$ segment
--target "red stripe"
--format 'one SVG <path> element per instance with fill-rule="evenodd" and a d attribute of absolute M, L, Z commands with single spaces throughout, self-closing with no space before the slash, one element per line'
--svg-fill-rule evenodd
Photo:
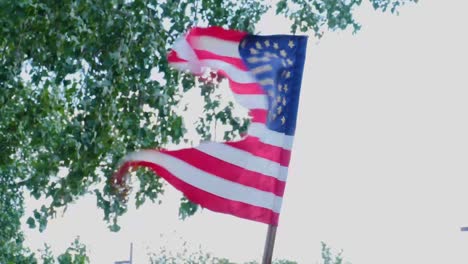
<path fill-rule="evenodd" d="M 278 225 L 279 214 L 268 209 L 220 197 L 195 187 L 181 180 L 163 167 L 154 163 L 142 161 L 132 161 L 134 162 L 129 162 L 122 167 L 130 167 L 128 166 L 136 167 L 141 166 L 150 168 L 158 175 L 163 178 L 169 183 L 184 194 L 189 200 L 207 209 L 217 212 L 234 215 L 238 217 L 273 225 Z"/>
<path fill-rule="evenodd" d="M 252 136 L 248 136 L 240 141 L 234 142 L 230 142 L 224 143 L 231 146 L 248 152 L 253 154 L 253 155 L 261 157 L 278 163 L 283 166 L 288 167 L 290 161 L 291 155 L 291 151 L 286 149 L 261 142 L 258 138 Z"/>
<path fill-rule="evenodd" d="M 241 59 L 230 57 L 218 55 L 208 51 L 194 49 L 194 51 L 197 56 L 200 60 L 209 59 L 220 60 L 228 63 L 244 71 L 248 71 L 248 69 L 245 65 Z"/>
<path fill-rule="evenodd" d="M 171 50 L 168 55 L 168 61 L 171 62 L 175 63 L 178 62 L 187 62 L 187 61 L 179 57 L 176 51 L 172 50 Z"/>
<path fill-rule="evenodd" d="M 252 120 L 250 121 L 257 123 L 261 123 L 266 124 L 267 120 L 268 111 L 263 109 L 252 109 L 249 111 L 249 115 L 252 116 Z"/>
<path fill-rule="evenodd" d="M 246 84 L 234 82 L 235 81 L 230 80 L 229 83 L 231 89 L 234 93 L 239 94 L 266 94 L 263 88 L 257 83 L 250 83 Z"/>
<path fill-rule="evenodd" d="M 204 36 L 208 36 L 224 40 L 231 41 L 239 42 L 248 34 L 245 32 L 234 30 L 228 30 L 221 27 L 213 26 L 205 28 L 197 27 L 192 28 L 187 35 L 187 39 L 190 44 L 190 38 Z"/>
<path fill-rule="evenodd" d="M 273 193 L 278 196 L 282 196 L 284 194 L 285 182 L 278 180 L 273 177 L 245 169 L 245 168 L 229 163 L 193 148 L 185 149 L 174 151 L 160 151 L 185 162 L 203 171 L 227 180 L 264 191 Z"/>

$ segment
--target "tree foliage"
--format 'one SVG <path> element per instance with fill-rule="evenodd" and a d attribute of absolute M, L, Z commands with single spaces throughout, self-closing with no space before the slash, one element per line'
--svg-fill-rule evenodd
<path fill-rule="evenodd" d="M 90 260 L 87 254 L 87 250 L 85 245 L 80 241 L 78 236 L 65 251 L 65 252 L 61 254 L 57 257 L 54 257 L 51 251 L 50 246 L 46 244 L 44 250 L 41 251 L 40 259 L 42 264 L 56 264 L 54 263 L 63 264 L 89 264 Z"/>
<path fill-rule="evenodd" d="M 15 264 L 30 264 L 34 259 L 34 255 L 27 249 L 23 245 L 24 238 L 21 229 L 20 219 L 23 213 L 23 198 L 21 195 L 17 195 L 19 190 L 9 172 L 4 172 L 0 166 L 0 263 Z"/>
<path fill-rule="evenodd" d="M 86 246 L 82 243 L 80 241 L 78 236 L 65 251 L 56 257 L 52 252 L 50 246 L 46 244 L 44 249 L 40 251 L 40 256 L 37 256 L 24 247 L 21 232 L 16 236 L 21 239 L 15 243 L 7 243 L 0 248 L 0 263 L 5 264 L 35 264 L 39 263 L 46 264 L 89 264 L 90 262 Z"/>
<path fill-rule="evenodd" d="M 362 4 L 363 0 L 279 0 L 276 6 L 276 13 L 286 15 L 293 23 L 291 28 L 291 32 L 305 32 L 312 30 L 317 37 L 321 37 L 326 30 L 344 30 L 351 26 L 354 32 L 358 31 L 361 26 L 359 22 L 355 20 L 353 13 L 354 9 Z M 380 10 L 384 12 L 388 10 L 393 13 L 397 13 L 399 7 L 407 3 L 418 2 L 418 0 L 368 0 L 376 10 Z"/>
<path fill-rule="evenodd" d="M 0 164 L 1 248 L 0 257 L 10 253 L 12 248 L 19 247 L 19 255 L 27 258 L 28 252 L 21 252 L 22 236 L 18 233 L 23 207 L 23 194 L 27 192 L 37 199 L 48 201 L 27 220 L 31 227 L 46 228 L 47 220 L 83 194 L 92 193 L 96 194 L 98 207 L 103 209 L 105 220 L 111 223 L 111 228 L 117 231 L 116 218 L 126 212 L 126 193 L 117 192 L 109 179 L 124 154 L 137 149 L 163 147 L 170 143 L 188 142 L 181 112 L 177 108 L 183 93 L 196 85 L 195 77 L 169 69 L 166 57 L 167 51 L 177 37 L 193 25 L 219 25 L 254 33 L 255 25 L 269 8 L 274 8 L 277 13 L 293 20 L 292 32 L 305 32 L 310 30 L 320 37 L 324 31 L 359 27 L 353 16 L 354 9 L 361 4 L 362 0 L 279 0 L 274 7 L 266 1 L 254 0 L 227 1 L 215 0 L 63 0 L 9 0 L 0 2 Z M 218 121 L 231 127 L 225 138 L 236 136 L 246 127 L 246 120 L 232 113 L 232 103 L 222 109 L 214 96 L 216 84 L 200 84 L 205 104 L 204 114 L 196 126 L 203 137 L 211 137 L 211 126 Z M 156 201 L 165 188 L 159 178 L 140 171 L 137 175 L 139 190 L 134 193 L 138 206 L 148 200 Z M 417 0 L 369 0 L 376 9 L 396 11 L 399 5 Z M 182 199 L 181 217 L 193 214 L 197 207 Z"/>
<path fill-rule="evenodd" d="M 183 242 L 176 253 L 163 247 L 162 247 L 156 252 L 152 252 L 148 254 L 150 263 L 155 264 L 163 263 L 167 264 L 188 263 L 194 263 L 192 264 L 201 263 L 224 264 L 236 264 L 228 259 L 214 256 L 200 248 L 198 250 L 194 251 L 189 250 L 187 246 L 187 242 Z M 323 242 L 321 242 L 321 264 L 343 264 L 344 259 L 342 255 L 343 251 L 336 253 L 334 253 L 330 246 Z M 298 262 L 286 259 L 274 259 L 271 264 L 297 264 Z M 247 262 L 243 264 L 258 264 L 259 262 L 255 260 Z"/>
<path fill-rule="evenodd" d="M 90 263 L 90 259 L 87 255 L 87 251 L 86 246 L 82 243 L 80 241 L 78 236 L 72 243 L 66 250 L 66 251 L 57 257 L 57 260 L 58 264 L 86 264 Z M 52 262 L 51 264 L 55 263 L 56 262 Z"/>
<path fill-rule="evenodd" d="M 158 264 L 162 263 L 167 264 L 176 264 L 180 263 L 195 264 L 203 263 L 218 264 L 235 264 L 237 263 L 225 258 L 215 256 L 210 253 L 205 251 L 200 247 L 195 252 L 189 249 L 186 241 L 181 246 L 176 252 L 169 250 L 164 247 L 160 248 L 158 251 L 149 253 L 148 255 L 149 259 L 149 263 L 154 264 Z M 274 259 L 271 264 L 297 264 L 297 262 L 289 260 L 283 259 Z M 250 261 L 243 264 L 259 264 L 259 262 L 255 261 Z M 334 262 L 329 264 L 335 264 Z"/>
<path fill-rule="evenodd" d="M 323 262 L 323 264 L 343 264 L 343 259 L 342 255 L 343 251 L 342 250 L 336 254 L 333 253 L 332 250 L 326 243 L 322 242 L 321 243 L 321 254 Z"/>
<path fill-rule="evenodd" d="M 184 129 L 181 116 L 175 110 L 183 92 L 194 85 L 194 78 L 169 69 L 166 57 L 167 51 L 172 42 L 198 19 L 205 21 L 210 24 L 221 24 L 250 31 L 266 7 L 261 4 L 247 5 L 246 1 L 228 3 L 224 1 L 165 1 L 81 1 L 3 1 L 0 5 L 0 63 L 3 67 L 0 72 L 1 141 L 0 167 L 15 167 L 15 181 L 36 198 L 49 198 L 51 202 L 34 213 L 34 218 L 29 221 L 33 227 L 36 221 L 40 229 L 45 228 L 46 219 L 78 197 L 90 191 L 96 192 L 99 207 L 104 209 L 106 221 L 126 211 L 126 206 L 113 191 L 109 179 L 119 159 L 127 152 L 141 148 L 158 147 L 171 143 L 178 143 L 183 139 Z M 147 198 L 155 200 L 162 191 L 162 184 L 157 177 L 146 177 L 139 174 L 141 192 L 136 194 L 140 205 Z M 163 79 L 156 81 L 151 80 L 151 71 L 162 74 Z M 58 173 L 64 167 L 67 175 Z"/>

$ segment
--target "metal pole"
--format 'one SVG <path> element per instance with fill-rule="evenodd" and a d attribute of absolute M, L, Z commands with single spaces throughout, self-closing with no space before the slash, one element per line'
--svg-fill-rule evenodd
<path fill-rule="evenodd" d="M 129 260 L 121 261 L 115 261 L 114 264 L 133 264 L 133 243 L 131 243 L 130 246 L 130 256 Z"/>
<path fill-rule="evenodd" d="M 133 253 L 133 243 L 131 243 L 130 246 L 130 259 L 129 260 L 130 264 L 133 264 L 133 259 L 132 261 L 133 257 L 132 259 Z"/>
<path fill-rule="evenodd" d="M 267 235 L 265 243 L 264 252 L 263 257 L 262 264 L 271 264 L 272 262 L 273 251 L 274 247 L 276 233 L 277 227 L 278 226 L 270 225 L 268 227 Z"/>

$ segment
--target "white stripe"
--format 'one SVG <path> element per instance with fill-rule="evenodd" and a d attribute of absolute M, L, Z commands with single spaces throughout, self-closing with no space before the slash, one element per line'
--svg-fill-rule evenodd
<path fill-rule="evenodd" d="M 288 168 L 280 165 L 279 163 L 260 157 L 254 155 L 248 152 L 225 144 L 220 143 L 206 142 L 208 143 L 203 143 L 195 148 L 200 151 L 231 164 L 233 164 L 246 169 L 252 171 L 266 175 L 277 179 L 281 181 L 286 181 Z"/>
<path fill-rule="evenodd" d="M 228 75 L 227 77 L 238 83 L 252 83 L 256 82 L 255 77 L 248 71 L 244 71 L 239 69 L 235 66 L 231 64 L 221 60 L 209 59 L 203 60 L 199 60 L 194 51 L 190 45 L 184 37 L 177 40 L 174 44 L 173 50 L 177 53 L 178 57 L 182 59 L 189 61 L 184 63 L 185 62 L 170 63 L 177 68 L 183 70 L 187 70 L 191 71 L 196 74 L 202 73 L 202 67 L 208 67 L 214 70 L 222 70 Z M 225 51 L 218 51 L 225 53 L 233 48 L 228 46 Z M 204 42 L 210 42 L 207 40 L 201 40 Z M 225 48 L 219 47 L 218 49 L 221 50 Z M 199 45 L 204 45 L 207 43 L 202 43 Z M 210 38 L 208 37 L 202 37 L 205 38 Z M 222 41 L 225 42 L 230 42 L 228 41 Z"/>
<path fill-rule="evenodd" d="M 176 177 L 185 182 L 197 188 L 223 198 L 269 209 L 279 214 L 282 201 L 281 197 L 277 196 L 272 193 L 263 191 L 226 180 L 196 168 L 185 162 L 169 155 L 159 152 L 151 150 L 145 150 L 129 154 L 125 159 L 126 162 L 131 161 L 145 161 L 157 164 L 163 167 Z"/>
<path fill-rule="evenodd" d="M 175 41 L 172 48 L 177 54 L 179 58 L 189 61 L 193 62 L 198 60 L 198 58 L 190 45 L 187 41 L 185 37 L 186 36 L 183 36 Z"/>
<path fill-rule="evenodd" d="M 205 50 L 218 55 L 236 58 L 241 58 L 239 51 L 239 42 L 231 41 L 224 40 L 213 37 L 207 36 L 201 36 L 199 37 L 193 38 L 193 45 L 194 49 L 201 50 Z"/>
<path fill-rule="evenodd" d="M 245 107 L 249 109 L 263 109 L 268 110 L 268 102 L 267 97 L 266 95 L 258 94 L 250 95 L 252 94 L 246 94 L 248 95 L 242 94 L 237 94 L 233 93 L 236 102 Z"/>
<path fill-rule="evenodd" d="M 191 73 L 195 74 L 195 75 L 203 73 L 203 69 L 200 64 L 184 62 L 170 62 L 170 65 L 174 68 L 180 71 L 188 71 Z"/>
<path fill-rule="evenodd" d="M 291 150 L 292 148 L 294 136 L 285 135 L 285 134 L 268 129 L 265 124 L 261 123 L 254 122 L 249 125 L 248 129 L 247 134 L 258 138 L 261 142 L 286 149 Z"/>
<path fill-rule="evenodd" d="M 256 82 L 255 78 L 250 72 L 246 71 L 244 71 L 229 63 L 220 60 L 208 59 L 206 60 L 201 60 L 202 64 L 203 65 L 211 68 L 217 70 L 223 70 L 227 75 L 227 77 L 234 81 L 238 83 L 252 83 Z"/>
<path fill-rule="evenodd" d="M 181 62 L 170 62 L 171 66 L 179 70 L 187 70 L 192 72 L 198 74 L 202 72 L 201 68 L 207 67 L 212 69 L 216 71 L 218 70 L 222 70 L 226 73 L 228 78 L 238 83 L 243 83 L 241 84 L 250 83 L 254 83 L 255 79 L 249 72 L 241 70 L 231 64 L 218 60 L 199 60 L 201 61 Z"/>
<path fill-rule="evenodd" d="M 178 57 L 182 59 L 189 61 L 188 62 L 184 62 L 170 63 L 176 68 L 183 71 L 187 70 L 195 74 L 199 74 L 203 73 L 203 68 L 195 53 L 186 40 L 184 35 L 184 37 L 180 38 L 176 40 L 173 46 L 173 50 L 176 52 Z"/>

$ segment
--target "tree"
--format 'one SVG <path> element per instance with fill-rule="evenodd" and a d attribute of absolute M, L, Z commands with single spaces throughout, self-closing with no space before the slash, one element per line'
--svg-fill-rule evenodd
<path fill-rule="evenodd" d="M 0 263 L 4 263 L 11 264 L 9 263 L 26 264 L 34 262 L 34 255 L 28 249 L 23 246 L 24 237 L 21 231 L 21 226 L 20 219 L 23 214 L 23 197 L 17 195 L 18 189 L 13 180 L 8 173 L 5 173 L 0 167 Z"/>
<path fill-rule="evenodd" d="M 57 260 L 59 264 L 85 264 L 90 263 L 89 256 L 88 258 L 87 253 L 86 246 L 80 242 L 79 237 L 77 237 L 73 242 L 70 247 L 67 248 L 65 252 L 57 257 Z"/>
<path fill-rule="evenodd" d="M 211 254 L 206 252 L 200 247 L 194 253 L 187 248 L 187 242 L 184 241 L 177 252 L 175 252 L 168 250 L 164 247 L 160 248 L 157 252 L 152 252 L 148 254 L 150 263 L 154 264 L 161 263 L 169 264 L 184 263 L 202 263 L 225 264 L 235 264 L 235 263 L 226 258 L 222 258 L 216 257 Z M 325 243 L 321 241 L 321 255 L 323 264 L 343 264 L 342 250 L 336 254 L 332 252 L 332 249 Z M 271 263 L 276 264 L 297 264 L 296 261 L 284 259 L 276 259 Z M 243 264 L 258 264 L 258 261 L 250 261 Z"/>
<path fill-rule="evenodd" d="M 323 262 L 323 264 L 341 264 L 343 263 L 343 259 L 342 255 L 343 251 L 342 250 L 337 254 L 335 255 L 327 244 L 323 242 L 321 242 L 321 254 Z"/>
<path fill-rule="evenodd" d="M 77 237 L 66 250 L 65 252 L 61 254 L 56 258 L 53 255 L 50 249 L 50 247 L 46 244 L 44 249 L 41 253 L 41 259 L 43 264 L 56 264 L 54 263 L 63 264 L 86 264 L 90 263 L 89 256 L 88 258 L 87 253 L 86 246 L 80 242 L 79 237 Z"/>
<path fill-rule="evenodd" d="M 177 252 L 175 252 L 168 250 L 164 247 L 160 248 L 157 252 L 152 252 L 148 254 L 150 263 L 153 264 L 160 264 L 158 263 L 171 264 L 185 263 L 192 264 L 204 263 L 221 264 L 237 264 L 233 262 L 226 258 L 222 258 L 214 256 L 211 253 L 205 252 L 200 246 L 197 251 L 190 251 L 187 247 L 187 242 L 184 242 Z M 271 264 L 297 264 L 297 262 L 289 260 L 281 259 L 275 259 Z M 258 264 L 258 261 L 250 261 L 243 264 Z M 335 264 L 334 262 L 329 264 Z"/>
<path fill-rule="evenodd" d="M 184 135 L 185 130 L 182 117 L 177 107 L 183 93 L 196 85 L 194 77 L 169 69 L 166 57 L 168 48 L 180 34 L 193 25 L 218 25 L 253 32 L 262 14 L 271 8 L 293 20 L 292 31 L 305 32 L 310 30 L 320 37 L 327 30 L 352 28 L 357 31 L 359 27 L 353 16 L 354 9 L 362 4 L 362 0 L 279 0 L 274 8 L 264 1 L 176 0 L 159 1 L 155 0 L 62 0 L 0 1 L 0 178 L 9 183 L 2 188 L 2 208 L 13 202 L 12 212 L 3 213 L 10 231 L 3 233 L 2 241 L 21 246 L 21 235 L 17 235 L 19 220 L 23 212 L 23 194 L 28 193 L 37 199 L 46 198 L 49 202 L 36 211 L 28 220 L 29 225 L 44 230 L 49 218 L 86 193 L 94 193 L 112 230 L 118 230 L 117 217 L 127 210 L 127 193 L 115 187 L 110 179 L 118 161 L 126 153 L 140 148 L 161 147 L 169 143 L 190 142 Z M 249 120 L 232 114 L 232 104 L 222 108 L 217 100 L 212 98 L 215 83 L 202 84 L 202 94 L 206 101 L 205 114 L 197 125 L 202 137 L 209 137 L 214 120 L 231 126 L 226 137 L 237 136 Z M 139 190 L 135 192 L 137 206 L 148 200 L 156 201 L 164 190 L 161 179 L 143 171 L 138 171 Z M 395 12 L 400 5 L 418 0 L 369 0 L 375 9 Z M 198 208 L 183 198 L 181 202 L 181 217 L 193 214 Z M 155 75 L 161 76 L 156 81 L 150 78 Z M 7 193 L 15 193 L 17 197 L 9 197 Z"/>

